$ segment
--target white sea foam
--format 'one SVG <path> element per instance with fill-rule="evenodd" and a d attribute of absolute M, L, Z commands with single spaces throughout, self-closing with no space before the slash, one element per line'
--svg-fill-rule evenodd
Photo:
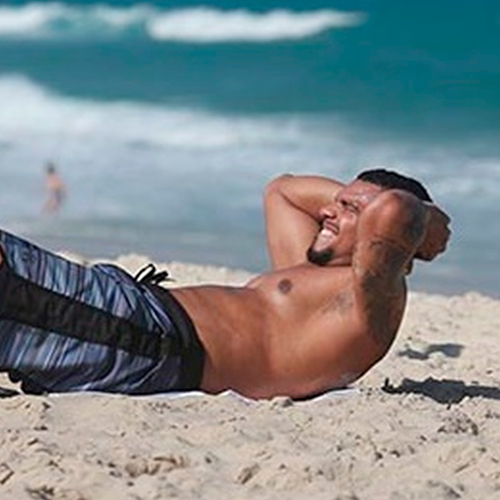
<path fill-rule="evenodd" d="M 228 11 L 224 12 L 211 8 L 202 7 L 194 9 L 186 9 L 163 14 L 151 20 L 148 25 L 148 30 L 153 38 L 161 40 L 170 40 L 201 43 L 210 42 L 244 41 L 249 42 L 265 42 L 289 39 L 299 39 L 309 37 L 333 28 L 357 26 L 363 22 L 363 17 L 355 13 L 348 13 L 331 10 L 322 10 L 301 13 L 284 10 L 278 10 L 262 13 L 256 13 L 246 10 Z"/>
<path fill-rule="evenodd" d="M 314 36 L 328 29 L 353 27 L 364 23 L 365 14 L 353 12 L 344 12 L 328 9 L 300 12 L 288 10 L 272 10 L 264 12 L 254 12 L 247 10 L 222 10 L 206 7 L 199 7 L 179 9 L 163 9 L 146 4 L 137 4 L 127 7 L 115 7 L 103 4 L 74 6 L 69 3 L 53 2 L 35 2 L 19 6 L 0 7 L 0 37 L 36 38 L 107 37 L 121 34 L 125 36 L 133 32 L 135 37 L 139 33 L 159 41 L 170 41 L 194 43 L 232 42 L 236 41 L 255 42 L 269 42 L 279 40 L 299 39 Z"/>
<path fill-rule="evenodd" d="M 0 6 L 0 35 L 5 36 L 9 36 L 14 35 L 30 37 L 43 34 L 48 24 L 53 20 L 61 17 L 65 14 L 65 10 L 63 6 L 55 3 L 33 3 L 17 7 Z"/>
<path fill-rule="evenodd" d="M 265 145 L 298 145 L 303 139 L 303 130 L 293 119 L 281 121 L 279 127 L 272 118 L 258 118 L 226 116 L 199 110 L 161 106 L 132 102 L 104 102 L 72 98 L 56 94 L 20 75 L 11 75 L 0 78 L 0 133 L 3 141 L 12 142 L 37 135 L 45 138 L 51 136 L 67 139 L 71 136 L 80 140 L 111 141 L 115 143 L 143 145 L 151 147 L 161 147 L 199 149 L 215 149 L 254 144 Z"/>
<path fill-rule="evenodd" d="M 470 198 L 468 203 L 477 205 L 500 202 L 500 158 L 493 156 L 480 158 L 468 155 L 464 145 L 451 151 L 445 147 L 419 145 L 418 152 L 411 144 L 369 140 L 362 129 L 351 127 L 339 117 L 318 120 L 311 116 L 227 115 L 201 109 L 185 108 L 126 101 L 100 101 L 59 95 L 21 75 L 0 76 L 0 137 L 4 157 L 17 157 L 19 173 L 31 160 L 29 154 L 44 157 L 67 155 L 87 159 L 98 170 L 106 157 L 129 161 L 131 156 L 148 158 L 162 169 L 176 169 L 181 165 L 184 172 L 210 171 L 227 175 L 231 182 L 239 184 L 241 172 L 246 171 L 245 182 L 252 176 L 264 175 L 268 177 L 280 171 L 308 170 L 327 174 L 333 172 L 342 177 L 350 177 L 361 167 L 380 164 L 423 178 L 432 184 L 434 196 L 454 200 L 457 195 Z M 0 169 L 9 167 L 8 163 L 3 164 L 0 157 Z"/>

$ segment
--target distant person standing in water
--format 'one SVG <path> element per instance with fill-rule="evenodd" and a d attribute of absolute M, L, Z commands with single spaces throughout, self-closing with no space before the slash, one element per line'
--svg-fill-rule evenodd
<path fill-rule="evenodd" d="M 49 162 L 46 167 L 46 173 L 45 182 L 47 194 L 47 199 L 43 207 L 43 213 L 57 213 L 65 199 L 66 195 L 66 188 L 62 179 L 56 170 L 55 165 L 51 162 Z"/>

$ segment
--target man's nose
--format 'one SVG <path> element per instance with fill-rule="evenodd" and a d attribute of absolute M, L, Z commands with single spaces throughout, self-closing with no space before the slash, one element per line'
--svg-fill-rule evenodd
<path fill-rule="evenodd" d="M 334 204 L 324 205 L 320 210 L 320 216 L 323 218 L 332 218 L 336 217 L 337 213 L 336 209 Z"/>

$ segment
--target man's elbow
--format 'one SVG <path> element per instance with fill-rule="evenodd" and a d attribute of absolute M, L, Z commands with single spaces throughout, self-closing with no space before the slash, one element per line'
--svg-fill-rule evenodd
<path fill-rule="evenodd" d="M 265 187 L 264 194 L 265 200 L 276 195 L 283 195 L 283 190 L 286 185 L 294 175 L 286 173 L 287 174 L 282 174 L 268 182 Z"/>

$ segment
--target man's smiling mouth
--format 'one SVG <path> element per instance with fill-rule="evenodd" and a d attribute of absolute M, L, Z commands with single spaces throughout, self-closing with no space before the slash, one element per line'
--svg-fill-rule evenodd
<path fill-rule="evenodd" d="M 329 236 L 338 235 L 339 231 L 338 225 L 333 222 L 333 221 L 329 219 L 325 219 L 322 224 L 322 228 L 320 231 L 320 235 L 327 236 Z"/>

